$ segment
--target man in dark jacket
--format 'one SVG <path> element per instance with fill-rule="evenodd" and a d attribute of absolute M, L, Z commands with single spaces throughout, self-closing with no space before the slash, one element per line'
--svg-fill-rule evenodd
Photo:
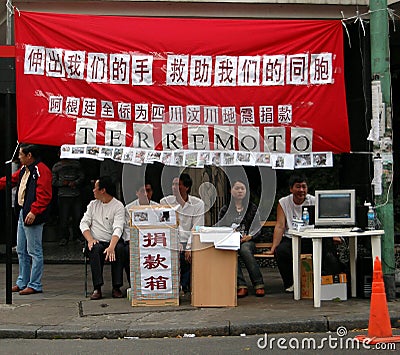
<path fill-rule="evenodd" d="M 69 237 L 69 216 L 72 220 L 72 240 L 81 240 L 80 235 L 79 224 L 81 217 L 81 187 L 84 181 L 84 173 L 78 160 L 66 159 L 61 159 L 52 168 L 52 185 L 57 188 L 59 213 L 59 233 L 61 237 L 59 244 L 60 246 L 64 246 L 68 243 Z"/>
<path fill-rule="evenodd" d="M 48 209 L 52 196 L 52 175 L 50 170 L 45 164 L 40 161 L 38 152 L 38 146 L 30 144 L 21 144 L 19 151 L 19 159 L 21 163 L 21 168 L 16 171 L 12 176 L 11 181 L 13 186 L 17 186 L 15 198 L 15 207 L 18 214 L 17 246 L 17 250 L 19 261 L 19 275 L 15 284 L 12 288 L 12 292 L 19 292 L 20 295 L 27 295 L 42 292 L 43 259 L 42 238 L 43 226 L 48 214 Z M 0 179 L 0 189 L 4 189 L 6 184 L 6 179 L 4 177 Z"/>

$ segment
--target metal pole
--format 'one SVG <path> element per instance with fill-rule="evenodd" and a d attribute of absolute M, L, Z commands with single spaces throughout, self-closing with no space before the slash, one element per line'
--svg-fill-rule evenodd
<path fill-rule="evenodd" d="M 375 205 L 378 206 L 377 211 L 378 216 L 383 225 L 385 233 L 382 239 L 382 268 L 384 275 L 386 293 L 388 300 L 394 300 L 396 296 L 395 285 L 395 264 L 394 241 L 394 220 L 392 183 L 393 177 L 392 127 L 392 119 L 391 80 L 390 65 L 389 42 L 389 25 L 387 7 L 387 0 L 369 0 L 370 14 L 371 65 L 372 79 L 380 81 L 382 94 L 382 99 L 386 108 L 385 145 L 374 146 L 374 150 L 375 156 L 379 153 L 383 160 L 382 194 L 375 197 Z"/>
<path fill-rule="evenodd" d="M 13 155 L 11 139 L 12 134 L 11 130 L 11 92 L 7 92 L 6 95 L 5 110 L 6 120 L 5 149 L 6 157 L 11 158 L 6 164 L 6 197 L 5 201 L 6 205 L 5 227 L 6 231 L 6 304 L 12 304 L 12 290 L 11 292 L 12 284 L 12 238 L 13 234 L 12 219 L 11 187 L 12 153 Z M 7 21 L 6 44 L 11 46 L 12 42 L 12 7 L 11 0 L 8 0 L 6 5 L 7 9 Z"/>
<path fill-rule="evenodd" d="M 12 290 L 11 292 L 12 284 L 12 239 L 13 233 L 12 218 L 11 191 L 11 168 L 12 164 L 11 160 L 6 163 L 6 196 L 5 200 L 6 210 L 5 219 L 6 241 L 6 304 L 12 304 Z M 5 141 L 6 149 L 5 149 L 7 157 L 11 157 L 12 152 L 10 148 L 11 146 L 11 127 L 10 123 L 6 125 L 6 137 Z M 11 116 L 11 93 L 6 93 L 5 111 L 7 120 L 10 120 Z"/>

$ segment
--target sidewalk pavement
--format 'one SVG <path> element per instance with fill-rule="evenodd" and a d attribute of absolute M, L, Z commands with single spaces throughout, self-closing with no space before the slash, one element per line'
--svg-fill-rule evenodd
<path fill-rule="evenodd" d="M 84 296 L 84 264 L 45 264 L 45 271 L 43 279 L 44 293 L 25 296 L 14 293 L 12 305 L 5 304 L 5 264 L 0 264 L 0 338 L 29 338 L 58 339 L 84 338 L 89 339 L 135 337 L 145 338 L 156 337 L 176 337 L 191 334 L 198 336 L 226 336 L 230 335 L 296 332 L 319 332 L 334 331 L 341 325 L 349 330 L 358 329 L 366 329 L 368 325 L 370 300 L 353 298 L 346 301 L 322 301 L 321 308 L 314 308 L 312 299 L 293 301 L 293 294 L 283 293 L 283 286 L 277 269 L 263 267 L 262 272 L 264 276 L 266 296 L 262 298 L 255 297 L 253 288 L 249 289 L 250 296 L 238 300 L 238 307 L 216 308 L 198 308 L 190 306 L 190 296 L 181 296 L 180 306 L 146 307 L 132 307 L 127 299 L 111 299 L 111 289 L 109 265 L 104 266 L 105 283 L 102 300 L 92 301 Z M 395 333 L 400 333 L 400 301 L 396 300 L 388 303 L 392 326 L 396 328 Z M 13 264 L 13 282 L 18 272 L 18 264 Z M 91 282 L 89 274 L 89 286 Z"/>

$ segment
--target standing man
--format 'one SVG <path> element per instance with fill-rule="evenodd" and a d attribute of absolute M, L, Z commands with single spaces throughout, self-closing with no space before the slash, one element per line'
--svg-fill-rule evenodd
<path fill-rule="evenodd" d="M 293 292 L 293 268 L 292 245 L 291 237 L 288 233 L 288 229 L 295 229 L 297 226 L 295 220 L 302 220 L 302 206 L 315 205 L 315 197 L 308 193 L 307 178 L 303 175 L 292 175 L 289 180 L 289 186 L 291 194 L 280 199 L 277 208 L 277 219 L 273 237 L 273 243 L 271 249 L 268 254 L 275 254 L 279 271 L 283 280 L 284 286 L 286 292 Z M 302 253 L 311 253 L 312 249 L 310 240 L 306 241 L 302 241 Z M 307 245 L 303 242 L 309 242 Z"/>
<path fill-rule="evenodd" d="M 106 176 L 98 179 L 95 183 L 93 191 L 95 199 L 90 202 L 80 224 L 80 229 L 88 244 L 88 249 L 92 275 L 92 279 L 94 290 L 89 299 L 96 300 L 103 298 L 101 288 L 104 284 L 103 275 L 103 268 L 106 260 L 110 261 L 111 265 L 112 279 L 113 288 L 112 293 L 112 298 L 123 298 L 120 288 L 123 284 L 122 275 L 123 271 L 123 241 L 121 237 L 124 231 L 125 217 L 125 210 L 123 204 L 114 197 L 116 192 L 115 187 L 110 177 Z"/>
<path fill-rule="evenodd" d="M 19 262 L 19 275 L 15 284 L 12 288 L 12 292 L 19 292 L 20 295 L 28 295 L 42 292 L 43 259 L 42 238 L 43 226 L 48 216 L 49 206 L 52 196 L 52 188 L 51 184 L 52 176 L 50 169 L 43 163 L 39 160 L 39 146 L 31 144 L 21 144 L 19 150 L 19 159 L 22 167 L 12 175 L 11 182 L 13 186 L 17 186 L 17 190 L 15 196 L 15 208 L 18 216 L 17 243 L 17 251 Z M 0 179 L 0 189 L 4 189 L 6 185 L 6 179 L 4 177 Z"/>
<path fill-rule="evenodd" d="M 61 236 L 59 243 L 60 246 L 64 246 L 68 243 L 69 237 L 69 219 L 71 216 L 72 222 L 72 240 L 80 240 L 79 222 L 81 218 L 81 189 L 84 179 L 84 175 L 79 161 L 70 159 L 62 159 L 52 167 L 52 185 L 58 189 L 57 193 L 58 197 L 59 217 L 60 221 L 59 228 L 59 232 Z"/>
<path fill-rule="evenodd" d="M 190 292 L 191 256 L 191 230 L 196 226 L 200 226 L 204 225 L 204 202 L 200 199 L 189 194 L 193 183 L 191 178 L 188 174 L 184 173 L 177 177 L 174 178 L 172 184 L 172 190 L 173 194 L 161 199 L 160 203 L 161 205 L 178 206 L 176 210 L 178 215 L 179 223 L 178 229 L 180 246 L 180 268 L 181 274 L 180 278 L 182 290 L 185 292 Z"/>

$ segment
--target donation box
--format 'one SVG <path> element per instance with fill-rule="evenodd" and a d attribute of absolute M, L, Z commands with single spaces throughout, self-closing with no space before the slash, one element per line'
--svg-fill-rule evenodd
<path fill-rule="evenodd" d="M 220 249 L 216 248 L 214 242 L 204 243 L 200 241 L 200 234 L 194 233 L 192 241 L 192 272 L 191 276 L 192 286 L 191 305 L 197 307 L 230 307 L 237 306 L 237 290 L 236 286 L 237 280 L 237 250 L 229 249 Z"/>
<path fill-rule="evenodd" d="M 145 206 L 135 206 L 130 209 L 130 266 L 131 294 L 132 306 L 154 306 L 179 305 L 179 267 L 176 212 L 168 206 L 152 205 Z"/>

